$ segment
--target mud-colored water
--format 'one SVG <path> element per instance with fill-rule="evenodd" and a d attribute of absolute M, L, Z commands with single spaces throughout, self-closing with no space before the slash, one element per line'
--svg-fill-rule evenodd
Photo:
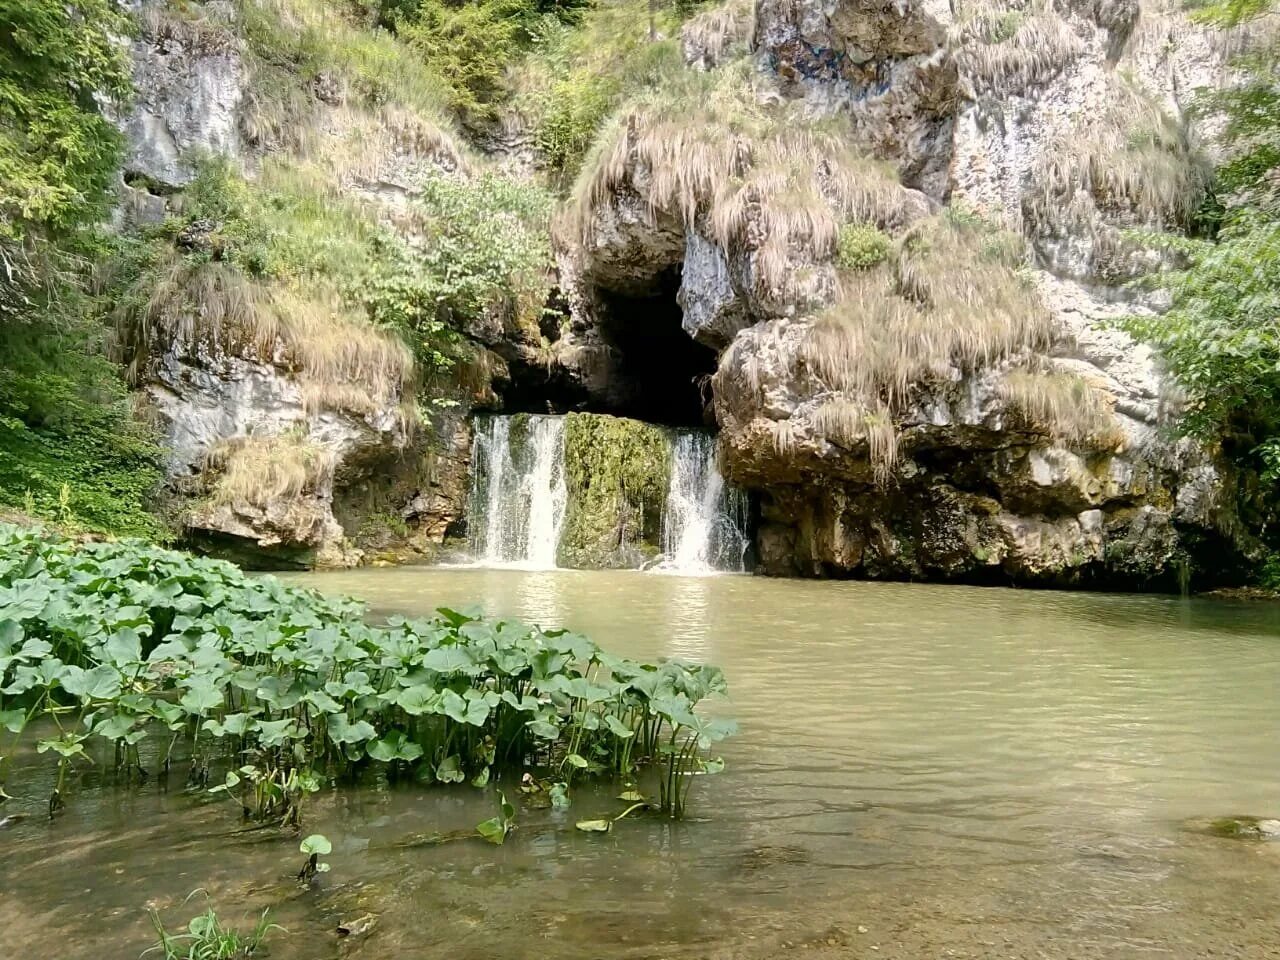
<path fill-rule="evenodd" d="M 571 811 L 523 810 L 508 844 L 405 845 L 416 835 L 469 827 L 493 813 L 493 796 L 472 789 L 372 788 L 325 793 L 314 804 L 307 827 L 333 839 L 332 872 L 312 891 L 284 879 L 301 865 L 295 842 L 240 828 L 232 807 L 181 792 L 179 783 L 103 789 L 89 773 L 53 824 L 22 798 L 0 806 L 0 815 L 29 814 L 0 830 L 0 956 L 26 960 L 135 958 L 148 944 L 147 904 L 175 923 L 204 906 L 180 902 L 194 888 L 207 888 L 221 915 L 240 921 L 267 906 L 289 933 L 273 939 L 274 958 L 744 958 L 1131 958 L 1280 957 L 1280 844 L 1221 839 L 1192 830 L 1188 820 L 1243 813 L 1280 816 L 1280 607 L 1164 598 L 720 577 L 690 579 L 629 573 L 400 569 L 295 577 L 319 589 L 364 596 L 377 614 L 424 612 L 437 605 L 466 606 L 580 630 L 621 654 L 707 659 L 725 667 L 742 732 L 723 746 L 727 772 L 696 784 L 689 822 L 624 821 L 608 836 L 577 833 L 572 820 L 620 811 L 610 789 L 578 793 Z M 339 921 L 367 913 L 380 916 L 370 937 L 341 944 L 333 932 Z"/>

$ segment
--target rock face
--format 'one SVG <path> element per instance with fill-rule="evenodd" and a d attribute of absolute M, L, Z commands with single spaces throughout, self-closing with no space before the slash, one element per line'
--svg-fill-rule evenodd
<path fill-rule="evenodd" d="M 1190 90 L 1223 82 L 1224 57 L 1181 13 L 1119 4 L 1056 4 L 999 11 L 989 5 L 868 4 L 858 0 L 758 0 L 751 59 L 762 82 L 759 101 L 797 107 L 805 118 L 848 123 L 859 149 L 895 166 L 906 189 L 876 188 L 876 201 L 847 205 L 832 164 L 815 163 L 814 183 L 836 223 L 871 223 L 896 241 L 887 263 L 844 246 L 814 238 L 786 249 L 792 285 L 773 290 L 757 282 L 768 237 L 782 219 L 761 214 L 768 197 L 747 208 L 748 229 L 736 238 L 716 229 L 723 191 L 692 211 L 672 205 L 659 187 L 665 174 L 642 152 L 645 118 L 633 118 L 629 152 L 611 197 L 585 211 L 588 226 L 575 249 L 578 323 L 589 331 L 603 292 L 644 290 L 660 272 L 682 266 L 678 298 L 686 334 L 722 352 L 713 390 L 724 474 L 759 497 L 758 558 L 762 572 L 783 575 L 918 578 L 1032 584 L 1176 587 L 1182 572 L 1204 560 L 1210 577 L 1231 580 L 1248 545 L 1238 534 L 1220 468 L 1208 452 L 1173 440 L 1168 428 L 1179 399 L 1163 380 L 1151 351 L 1113 327 L 1117 317 L 1157 308 L 1122 285 L 1157 261 L 1121 233 L 1133 225 L 1177 230 L 1196 201 L 1203 167 L 1195 150 L 1201 133 L 1184 111 Z M 957 270 L 913 253 L 950 236 L 953 250 L 1009 244 L 1009 234 L 967 227 L 974 215 L 1021 238 L 1007 267 Z M 685 32 L 686 57 L 699 70 L 721 70 L 719 55 L 697 28 Z M 1009 279 L 1025 243 L 1034 266 Z M 942 354 L 925 342 L 950 337 L 954 343 Z M 1043 309 L 1044 325 L 1024 318 Z"/>
<path fill-rule="evenodd" d="M 460 514 L 455 488 L 465 483 L 465 459 L 425 463 L 420 477 L 402 478 L 419 453 L 407 407 L 410 364 L 401 345 L 378 333 L 353 329 L 345 349 L 362 357 L 347 370 L 330 371 L 328 387 L 307 374 L 306 343 L 315 333 L 281 330 L 273 344 L 252 336 L 219 335 L 204 306 L 192 300 L 181 305 L 189 316 L 164 336 L 152 334 L 139 351 L 136 384 L 153 405 L 168 450 L 168 485 L 191 543 L 253 566 L 348 566 L 360 561 L 362 553 L 351 544 L 363 512 L 350 506 L 363 497 L 394 525 L 421 518 L 423 544 L 444 538 L 448 512 Z M 225 0 L 176 7 L 152 1 L 134 7 L 141 29 L 132 46 L 137 96 L 129 113 L 116 119 L 129 144 L 123 170 L 121 226 L 161 221 L 175 209 L 203 157 L 223 156 L 252 170 L 277 144 L 255 141 L 244 135 L 251 97 L 248 59 L 235 4 Z M 339 185 L 364 203 L 382 204 L 390 221 L 410 196 L 424 161 L 452 170 L 461 162 L 448 138 L 415 143 L 412 152 L 388 133 L 367 146 L 361 167 Z M 360 119 L 331 92 L 317 88 L 315 124 L 333 136 Z M 218 224 L 197 221 L 176 239 L 183 252 L 207 251 Z M 467 442 L 466 423 L 444 416 L 437 426 Z M 416 130 L 403 118 L 379 118 L 381 130 Z M 384 389 L 367 390 L 353 371 L 358 367 L 369 377 L 388 381 Z M 341 305 L 324 303 L 319 305 L 340 321 Z M 191 277 L 179 277 L 174 287 L 192 286 Z"/>
<path fill-rule="evenodd" d="M 193 174 L 189 161 L 200 152 L 234 155 L 239 152 L 238 118 L 246 83 L 245 68 L 238 39 L 233 28 L 234 7 L 226 0 L 204 3 L 205 18 L 197 24 L 169 13 L 163 4 L 139 5 L 143 30 L 132 46 L 136 95 L 130 113 L 119 121 L 129 146 L 124 168 L 126 183 L 141 183 L 143 190 L 173 191 L 189 183 Z"/>
<path fill-rule="evenodd" d="M 592 414 L 568 414 L 564 435 L 567 508 L 557 556 L 559 566 L 578 568 L 635 568 L 656 557 L 660 549 L 663 515 L 671 469 L 672 436 L 661 428 L 632 420 Z"/>

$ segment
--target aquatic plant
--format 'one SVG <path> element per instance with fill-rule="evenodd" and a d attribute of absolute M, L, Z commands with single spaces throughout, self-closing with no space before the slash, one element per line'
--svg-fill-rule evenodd
<path fill-rule="evenodd" d="M 328 856 L 332 851 L 332 844 L 324 835 L 314 834 L 304 839 L 299 846 L 299 851 L 307 858 L 298 875 L 299 880 L 308 881 L 313 880 L 318 874 L 327 872 L 331 869 L 328 863 L 320 860 L 320 856 Z"/>
<path fill-rule="evenodd" d="M 671 661 L 653 665 L 611 656 L 583 636 L 441 609 L 436 617 L 368 625 L 362 604 L 245 575 L 232 565 L 129 542 L 78 545 L 46 534 L 0 525 L 0 727 L 11 735 L 0 756 L 0 791 L 23 734 L 38 729 L 37 752 L 57 755 L 58 783 L 50 802 L 52 812 L 61 804 L 66 774 L 94 742 L 114 748 L 117 765 L 127 771 L 143 770 L 139 742 L 164 736 L 153 773 L 166 775 L 177 752 L 189 760 L 188 784 L 233 797 L 247 818 L 298 825 L 304 800 L 331 779 L 355 779 L 371 768 L 391 779 L 412 776 L 423 782 L 488 784 L 491 778 L 533 771 L 568 784 L 581 775 L 631 776 L 647 767 L 661 767 L 664 812 L 680 817 L 691 776 L 713 768 L 710 746 L 733 731 L 732 723 L 706 720 L 693 712 L 699 701 L 725 692 L 724 676 L 716 667 Z"/>
<path fill-rule="evenodd" d="M 158 952 L 166 960 L 246 960 L 259 952 L 268 934 L 284 929 L 270 921 L 269 912 L 265 909 L 251 931 L 242 933 L 227 925 L 219 918 L 211 905 L 207 905 L 206 910 L 188 923 L 186 932 L 178 933 L 170 932 L 164 925 L 155 908 L 148 911 L 158 937 L 157 944 L 145 951 L 142 957 Z M 204 891 L 195 891 L 188 897 L 188 901 L 197 894 Z"/>

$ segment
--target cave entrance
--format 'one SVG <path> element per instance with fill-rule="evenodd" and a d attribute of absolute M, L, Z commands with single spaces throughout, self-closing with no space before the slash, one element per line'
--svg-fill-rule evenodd
<path fill-rule="evenodd" d="M 691 338 L 682 327 L 683 313 L 676 299 L 682 276 L 678 265 L 663 272 L 650 292 L 632 296 L 600 290 L 600 333 L 614 354 L 609 413 L 680 428 L 714 426 L 709 379 L 717 367 L 717 352 Z"/>

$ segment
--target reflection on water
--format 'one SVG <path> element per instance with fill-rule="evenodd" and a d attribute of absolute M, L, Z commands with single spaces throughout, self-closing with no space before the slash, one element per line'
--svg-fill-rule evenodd
<path fill-rule="evenodd" d="M 714 653 L 708 649 L 712 595 L 714 590 L 708 577 L 665 577 L 661 591 L 667 595 L 665 626 L 670 635 L 663 654 L 668 656 L 696 660 L 714 661 Z"/>
<path fill-rule="evenodd" d="M 1280 955 L 1280 845 L 1223 841 L 1186 829 L 1189 817 L 1280 812 L 1280 645 L 1275 608 L 1156 598 L 879 584 L 794 582 L 735 576 L 691 579 L 627 573 L 418 569 L 298 576 L 321 589 L 364 596 L 379 616 L 453 606 L 579 629 L 621 654 L 706 659 L 725 667 L 742 733 L 724 745 L 727 772 L 698 782 L 690 822 L 626 821 L 605 837 L 577 833 L 571 821 L 618 811 L 615 788 L 579 791 L 571 811 L 520 810 L 516 835 L 505 845 L 405 846 L 414 835 L 466 828 L 493 814 L 493 794 L 408 786 L 323 793 L 306 825 L 334 839 L 333 871 L 319 892 L 301 892 L 283 876 L 296 868 L 296 845 L 238 831 L 230 809 L 150 784 L 123 792 L 80 790 L 66 815 L 51 825 L 35 815 L 0 832 L 0 922 L 24 959 L 135 958 L 148 934 L 141 906 L 153 901 L 176 921 L 186 892 L 203 885 L 232 917 L 271 905 L 290 932 L 272 954 L 284 960 L 338 957 L 769 958 L 773 957 L 988 958 L 1270 957 Z M 379 927 L 365 946 L 341 947 L 330 933 L 340 918 L 378 912 Z M 38 813 L 36 802 L 1 809 Z"/>

